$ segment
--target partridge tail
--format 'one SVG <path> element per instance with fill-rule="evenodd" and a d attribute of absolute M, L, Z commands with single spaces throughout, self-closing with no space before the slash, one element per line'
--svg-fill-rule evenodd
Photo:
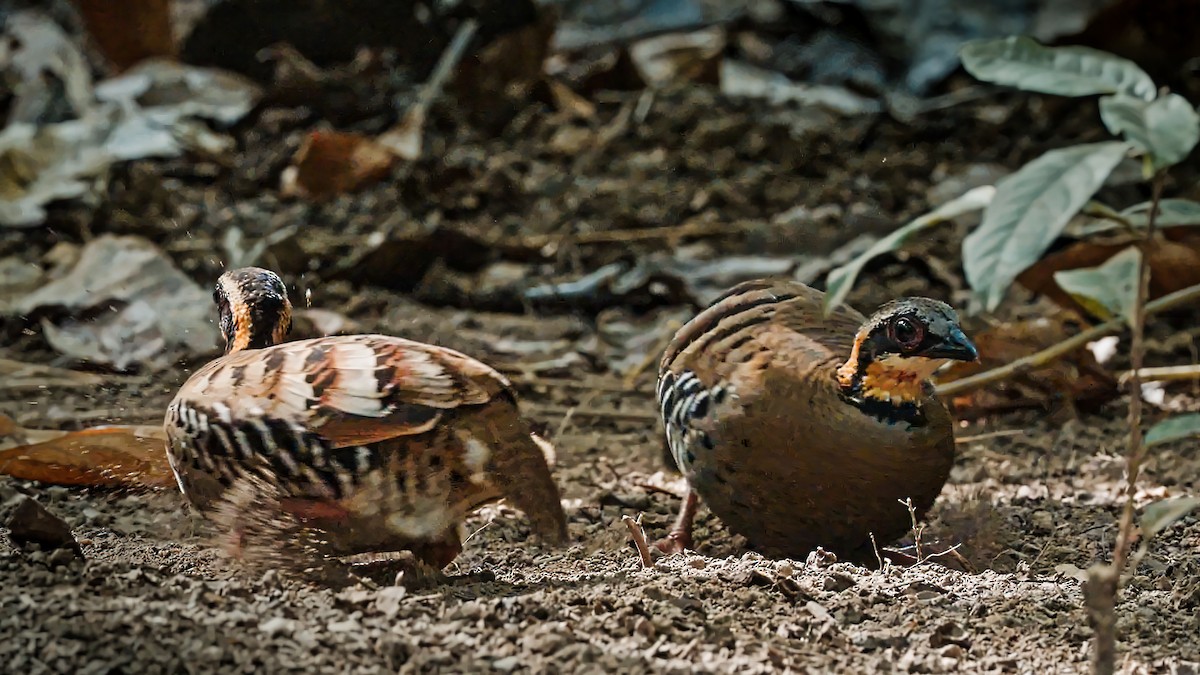
<path fill-rule="evenodd" d="M 549 443 L 533 434 L 527 423 L 516 415 L 511 403 L 495 402 L 493 406 L 504 405 L 508 410 L 489 410 L 485 417 L 491 437 L 497 439 L 491 450 L 487 466 L 488 477 L 500 490 L 507 500 L 526 514 L 535 532 L 551 544 L 563 544 L 567 538 L 566 516 L 562 507 L 560 493 L 551 473 L 551 465 L 554 461 L 553 449 Z"/>

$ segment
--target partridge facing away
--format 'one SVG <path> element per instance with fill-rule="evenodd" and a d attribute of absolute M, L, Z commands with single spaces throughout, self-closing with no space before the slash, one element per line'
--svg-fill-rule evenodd
<path fill-rule="evenodd" d="M 552 544 L 566 541 L 566 518 L 543 449 L 520 414 L 514 390 L 504 376 L 484 363 L 449 349 L 384 335 L 331 336 L 280 344 L 290 329 L 291 307 L 284 284 L 274 272 L 258 268 L 242 268 L 221 275 L 214 292 L 226 354 L 203 367 L 187 380 L 167 409 L 164 425 L 169 439 L 168 458 L 184 496 L 203 514 L 212 516 L 238 483 L 266 486 L 279 495 L 278 506 L 324 536 L 322 553 L 337 556 L 407 550 L 422 562 L 441 570 L 461 551 L 463 518 L 482 505 L 505 497 L 525 513 L 537 533 Z"/>
<path fill-rule="evenodd" d="M 910 497 L 918 518 L 923 517 L 947 481 L 955 454 L 951 416 L 934 394 L 929 378 L 947 360 L 976 360 L 977 350 L 961 329 L 955 311 L 943 302 L 912 296 L 887 303 L 868 319 L 844 305 L 823 316 L 823 293 L 797 282 L 766 279 L 740 283 L 678 330 L 661 359 L 657 393 L 669 449 L 690 488 L 672 532 L 657 545 L 667 553 L 691 547 L 691 528 L 699 496 L 733 533 L 764 553 L 802 558 L 818 546 L 846 558 L 865 559 L 872 533 L 880 545 L 900 537 L 911 528 L 911 515 L 900 501 Z"/>

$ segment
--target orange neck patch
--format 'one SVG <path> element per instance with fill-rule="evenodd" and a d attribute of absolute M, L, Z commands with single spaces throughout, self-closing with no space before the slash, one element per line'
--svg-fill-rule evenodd
<path fill-rule="evenodd" d="M 851 382 L 857 379 L 862 397 L 897 403 L 919 403 L 926 394 L 926 383 L 937 369 L 944 363 L 944 359 L 932 359 L 921 357 L 903 357 L 895 355 L 890 355 L 878 360 L 868 363 L 864 373 L 858 374 L 855 361 L 849 361 L 839 369 L 839 382 L 846 383 L 844 378 L 848 375 Z"/>
<path fill-rule="evenodd" d="M 249 308 L 246 304 L 239 301 L 231 304 L 234 326 L 234 336 L 227 346 L 226 353 L 231 354 L 247 348 L 250 342 L 252 329 L 252 319 Z"/>

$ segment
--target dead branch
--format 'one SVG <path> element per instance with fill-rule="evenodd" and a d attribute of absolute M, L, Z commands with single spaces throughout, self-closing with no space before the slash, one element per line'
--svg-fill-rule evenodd
<path fill-rule="evenodd" d="M 1007 365 L 937 386 L 937 393 L 943 397 L 959 394 L 1044 367 L 1084 346 L 1089 342 L 1122 330 L 1127 324 L 1123 318 L 1117 318 L 1101 324 L 1031 355 L 1024 357 Z M 1145 305 L 1145 315 L 1149 316 L 1200 299 L 1200 285 L 1194 285 L 1161 297 Z"/>
<path fill-rule="evenodd" d="M 579 416 L 614 419 L 630 421 L 658 421 L 657 413 L 640 410 L 590 409 L 591 410 L 554 406 L 529 406 L 537 412 L 557 416 L 562 416 L 569 413 L 575 416 Z"/>
<path fill-rule="evenodd" d="M 1175 366 L 1142 368 L 1136 373 L 1142 382 L 1196 380 L 1200 379 L 1200 363 L 1184 366 Z M 1120 386 L 1125 386 L 1134 375 L 1135 371 L 1131 370 L 1122 373 L 1119 377 Z"/>

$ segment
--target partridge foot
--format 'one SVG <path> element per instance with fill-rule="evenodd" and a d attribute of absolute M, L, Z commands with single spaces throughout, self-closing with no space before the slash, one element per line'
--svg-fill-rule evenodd
<path fill-rule="evenodd" d="M 698 503 L 698 495 L 690 489 L 683 501 L 680 512 L 668 535 L 654 543 L 655 548 L 665 554 L 679 553 L 693 547 L 692 530 Z"/>
<path fill-rule="evenodd" d="M 461 553 L 461 545 L 453 529 L 446 533 L 442 540 L 420 544 L 383 559 L 364 560 L 360 558 L 351 566 L 356 575 L 381 585 L 401 585 L 412 591 L 446 585 L 492 581 L 496 578 L 489 570 L 473 574 L 449 576 L 442 571 Z"/>
<path fill-rule="evenodd" d="M 351 571 L 357 577 L 368 580 L 373 583 L 382 586 L 396 585 L 403 586 L 410 591 L 426 589 L 451 583 L 451 578 L 438 569 L 420 560 L 409 556 L 351 564 Z"/>

